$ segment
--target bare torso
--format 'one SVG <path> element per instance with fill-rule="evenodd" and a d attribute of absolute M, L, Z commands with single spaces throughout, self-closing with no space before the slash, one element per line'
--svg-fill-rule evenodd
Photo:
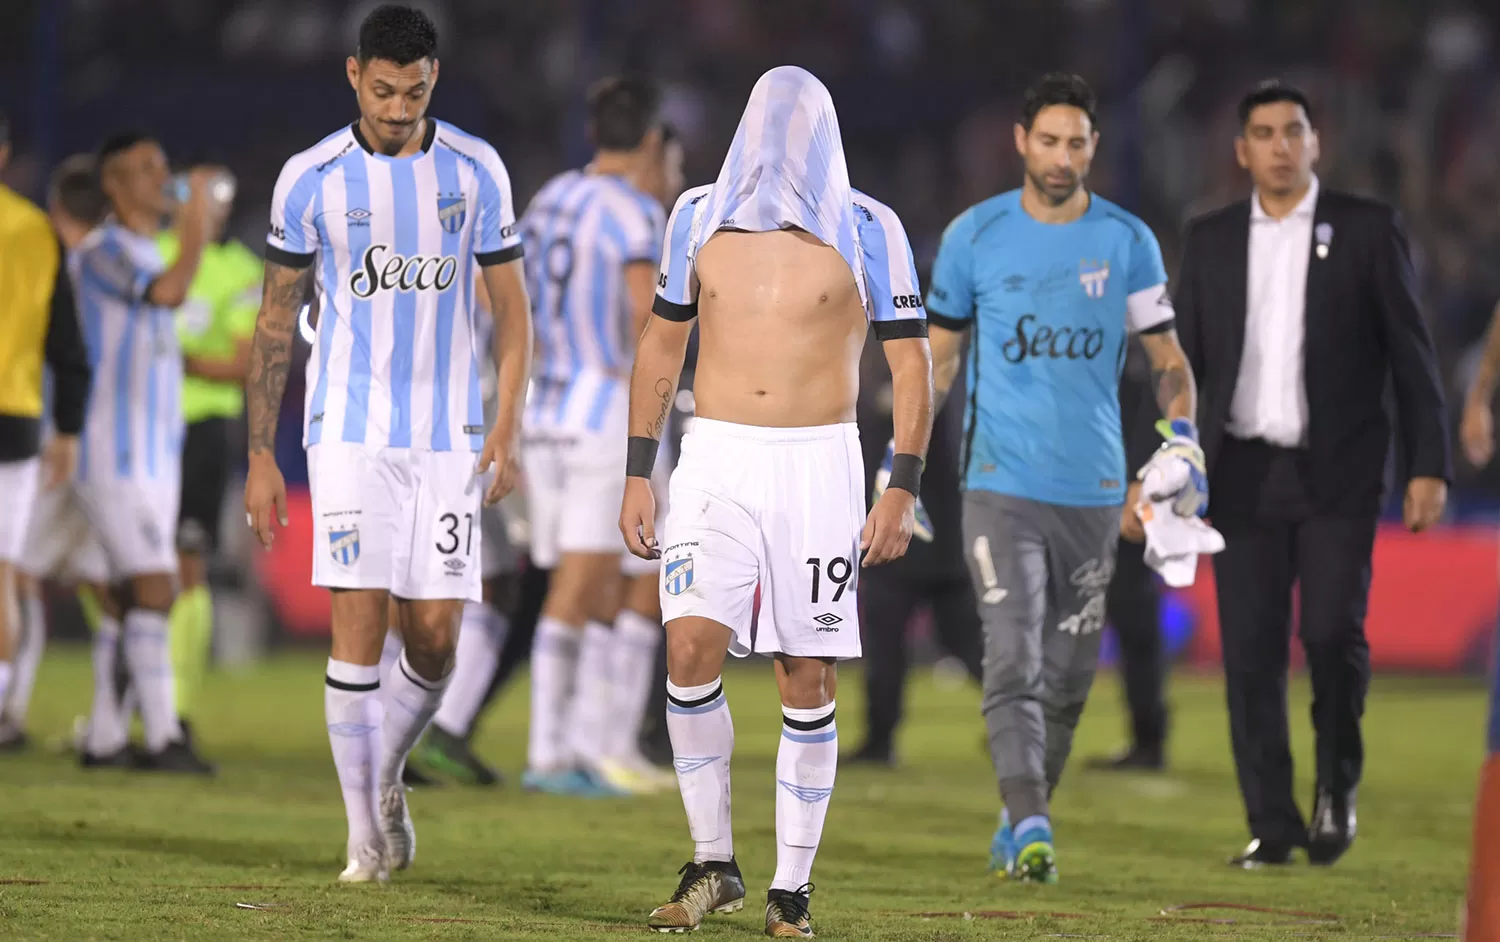
<path fill-rule="evenodd" d="M 766 427 L 814 426 L 854 421 L 858 389 L 859 363 L 868 327 L 852 271 L 839 252 L 799 229 L 756 233 L 721 231 L 712 236 L 697 254 L 699 349 L 694 381 L 695 414 L 705 418 Z"/>

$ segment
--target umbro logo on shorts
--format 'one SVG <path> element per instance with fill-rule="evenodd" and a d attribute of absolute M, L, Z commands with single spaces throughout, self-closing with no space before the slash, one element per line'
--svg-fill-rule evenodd
<path fill-rule="evenodd" d="M 839 629 L 836 626 L 844 620 L 836 614 L 828 613 L 824 613 L 814 617 L 814 621 L 818 623 L 820 627 L 815 630 L 819 632 L 835 632 Z"/>
<path fill-rule="evenodd" d="M 463 571 L 466 567 L 466 563 L 462 560 L 450 558 L 444 562 L 444 566 L 448 570 L 450 575 L 461 575 Z"/>

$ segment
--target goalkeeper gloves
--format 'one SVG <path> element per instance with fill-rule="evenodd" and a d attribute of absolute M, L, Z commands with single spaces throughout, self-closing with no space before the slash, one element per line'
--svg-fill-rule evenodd
<path fill-rule="evenodd" d="M 874 481 L 874 500 L 878 501 L 880 497 L 887 489 L 891 474 L 895 450 L 895 443 L 893 438 L 889 443 Z M 932 542 L 934 537 L 932 523 L 918 495 L 915 504 L 914 511 L 915 519 L 913 536 L 924 542 Z"/>
<path fill-rule="evenodd" d="M 1163 420 L 1156 424 L 1157 431 L 1166 439 L 1136 477 L 1143 482 L 1142 495 L 1147 502 L 1170 501 L 1173 510 L 1179 517 L 1202 516 L 1208 507 L 1208 489 L 1205 458 L 1197 439 L 1196 428 L 1190 419 L 1177 419 L 1169 421 Z"/>

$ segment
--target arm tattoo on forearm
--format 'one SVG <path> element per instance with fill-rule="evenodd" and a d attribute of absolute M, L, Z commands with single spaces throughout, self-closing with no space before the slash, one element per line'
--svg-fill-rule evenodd
<path fill-rule="evenodd" d="M 303 302 L 311 285 L 312 268 L 299 271 L 268 263 L 266 270 L 261 315 L 258 319 L 251 350 L 249 370 L 246 380 L 250 452 L 274 451 L 277 422 L 288 376 L 296 324 L 295 312 Z M 278 310 L 292 313 L 290 317 L 278 317 L 267 313 Z"/>
<path fill-rule="evenodd" d="M 661 403 L 659 412 L 655 420 L 646 429 L 647 436 L 659 440 L 663 432 L 670 413 L 674 383 L 670 379 L 663 377 L 656 382 L 654 390 Z"/>

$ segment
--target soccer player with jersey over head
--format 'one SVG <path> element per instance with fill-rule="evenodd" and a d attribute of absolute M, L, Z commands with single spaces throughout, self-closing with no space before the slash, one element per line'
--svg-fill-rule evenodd
<path fill-rule="evenodd" d="M 661 596 L 668 648 L 668 723 L 680 789 L 695 850 L 671 899 L 650 914 L 649 926 L 663 932 L 694 930 L 708 913 L 740 910 L 746 892 L 732 844 L 729 764 L 735 736 L 720 677 L 726 653 L 773 655 L 784 720 L 775 770 L 777 862 L 765 909 L 765 932 L 772 937 L 811 937 L 810 875 L 836 775 L 835 661 L 860 655 L 856 592 L 859 568 L 899 557 L 910 541 L 920 468 L 931 428 L 932 387 L 926 324 L 907 236 L 893 211 L 850 186 L 834 102 L 821 82 L 800 67 L 779 67 L 757 81 L 715 184 L 686 190 L 669 216 L 657 297 L 638 347 L 632 380 L 625 492 L 619 528 L 634 555 L 662 559 Z M 854 423 L 861 352 L 872 324 L 892 368 L 897 453 L 888 490 L 865 515 L 862 456 Z M 651 474 L 695 319 L 699 329 L 694 418 L 682 440 L 662 539 L 656 538 Z M 759 622 L 752 620 L 759 587 Z"/>
<path fill-rule="evenodd" d="M 304 431 L 315 534 L 313 581 L 332 590 L 332 645 L 325 685 L 325 717 L 349 826 L 344 882 L 380 882 L 415 858 L 415 836 L 401 780 L 407 754 L 437 710 L 450 672 L 464 602 L 480 600 L 480 511 L 506 494 L 516 480 L 520 415 L 531 354 L 531 328 L 508 172 L 490 144 L 425 115 L 439 74 L 436 30 L 427 16 L 409 7 L 384 5 L 365 18 L 346 70 L 361 117 L 286 162 L 274 191 L 263 293 L 247 382 L 250 464 L 245 497 L 248 521 L 267 548 L 274 538 L 273 517 L 286 525 L 286 488 L 275 459 L 275 434 L 300 307 L 313 289 L 320 313 L 308 370 Z M 478 264 L 494 311 L 499 408 L 493 428 L 484 427 L 473 285 Z M 378 669 L 391 599 L 395 600 L 405 649 L 387 678 Z"/>
<path fill-rule="evenodd" d="M 1119 530 L 1135 522 L 1135 489 L 1128 496 L 1118 400 L 1119 377 L 1129 334 L 1138 335 L 1152 363 L 1158 401 L 1169 422 L 1168 441 L 1152 459 L 1188 482 L 1176 505 L 1201 513 L 1207 502 L 1202 453 L 1196 442 L 1193 377 L 1173 329 L 1173 313 L 1158 243 L 1144 222 L 1084 187 L 1097 142 L 1094 94 L 1078 76 L 1053 74 L 1029 88 L 1014 140 L 1026 166 L 1023 186 L 972 206 L 948 225 L 935 260 L 928 299 L 936 393 L 941 400 L 957 372 L 964 333 L 971 332 L 963 527 L 985 635 L 983 710 L 1004 811 L 991 847 L 991 867 L 1024 881 L 1054 882 L 1057 874 L 1048 799 L 1061 776 L 1097 665 L 1105 603 Z"/>
<path fill-rule="evenodd" d="M 616 513 L 623 495 L 630 370 L 636 340 L 650 315 L 665 224 L 664 206 L 647 187 L 671 174 L 665 166 L 681 148 L 669 141 L 659 118 L 660 90 L 640 77 L 617 77 L 604 80 L 589 91 L 589 131 L 598 152 L 586 167 L 561 173 L 544 184 L 523 214 L 520 227 L 526 245 L 538 359 L 525 418 L 525 466 L 533 561 L 553 573 L 533 647 L 527 788 L 563 794 L 616 794 L 652 790 L 663 778 L 636 748 L 641 716 L 650 691 L 661 628 L 654 619 L 620 606 L 625 583 Z M 643 562 L 654 587 L 656 561 Z"/>

